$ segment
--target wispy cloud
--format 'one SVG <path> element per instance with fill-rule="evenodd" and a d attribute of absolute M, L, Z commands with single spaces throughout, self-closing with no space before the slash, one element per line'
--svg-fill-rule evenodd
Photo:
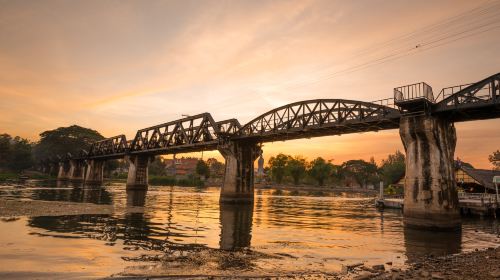
<path fill-rule="evenodd" d="M 188 1 L 77 1 L 50 1 L 4 1 L 0 10 L 0 110 L 0 130 L 35 139 L 40 131 L 74 123 L 94 128 L 109 136 L 121 133 L 132 135 L 136 129 L 177 118 L 184 114 L 210 112 L 217 119 L 236 117 L 243 123 L 271 109 L 294 101 L 317 98 L 343 98 L 369 101 L 389 97 L 394 86 L 425 80 L 436 88 L 475 80 L 498 71 L 496 57 L 500 36 L 482 36 L 401 60 L 330 79 L 330 74 L 365 61 L 366 57 L 359 55 L 360 50 L 373 48 L 374 44 L 414 30 L 425 25 L 459 13 L 479 4 L 468 1 L 416 1 L 412 2 L 344 1 L 214 1 L 210 2 Z M 401 148 L 396 130 L 386 139 L 370 134 L 320 138 L 315 140 L 268 144 L 268 155 L 279 151 L 297 152 L 310 156 L 326 153 L 333 158 L 358 157 L 368 154 L 380 155 Z M 464 138 L 459 138 L 458 151 L 469 154 L 475 140 L 471 132 L 464 132 Z M 471 158 L 486 166 L 486 149 L 494 149 L 493 144 Z M 491 124 L 479 123 L 473 127 L 475 133 L 482 134 Z M 366 145 L 366 139 L 384 142 L 380 146 Z M 499 132 L 492 132 L 493 139 L 500 141 Z"/>

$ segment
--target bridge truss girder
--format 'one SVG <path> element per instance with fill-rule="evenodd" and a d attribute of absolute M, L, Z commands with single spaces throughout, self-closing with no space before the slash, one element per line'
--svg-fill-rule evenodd
<path fill-rule="evenodd" d="M 443 116 L 449 120 L 455 122 L 484 119 L 499 118 L 500 116 L 500 73 L 498 73 L 475 83 L 443 89 L 440 95 L 444 98 L 434 105 L 433 108 L 432 113 L 438 115 Z M 452 93 L 445 97 L 447 91 L 451 91 Z"/>
<path fill-rule="evenodd" d="M 268 112 L 258 117 L 251 121 L 243 127 L 235 138 L 238 139 L 257 139 L 261 142 L 287 140 L 299 138 L 305 138 L 329 135 L 337 135 L 349 133 L 375 131 L 394 128 L 398 128 L 400 115 L 399 110 L 385 106 L 366 102 L 338 99 L 320 99 L 297 102 L 283 106 Z"/>

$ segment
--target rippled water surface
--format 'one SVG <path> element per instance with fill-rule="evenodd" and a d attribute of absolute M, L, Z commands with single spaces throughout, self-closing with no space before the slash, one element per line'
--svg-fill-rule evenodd
<path fill-rule="evenodd" d="M 0 275 L 34 276 L 53 275 L 61 278 L 82 276 L 101 277 L 132 270 L 158 269 L 158 259 L 180 252 L 196 249 L 218 251 L 233 251 L 250 250 L 274 257 L 254 260 L 256 266 L 278 271 L 338 271 L 344 263 L 363 262 L 373 264 L 392 262 L 394 266 L 401 266 L 406 262 L 427 254 L 442 255 L 496 245 L 498 241 L 498 223 L 491 219 L 464 219 L 462 233 L 439 233 L 405 230 L 402 226 L 402 214 L 398 211 L 379 211 L 373 207 L 373 200 L 369 198 L 354 198 L 340 195 L 332 197 L 290 196 L 274 196 L 270 190 L 257 190 L 253 206 L 218 205 L 219 188 L 151 187 L 147 193 L 126 193 L 123 183 L 97 188 L 86 188 L 68 185 L 46 185 L 32 182 L 25 185 L 15 186 L 9 185 L 0 187 L 0 196 L 28 200 L 84 202 L 113 205 L 116 209 L 112 215 L 78 215 L 23 217 L 18 219 L 4 218 L 0 222 Z M 219 260 L 219 266 L 213 270 L 227 268 Z"/>

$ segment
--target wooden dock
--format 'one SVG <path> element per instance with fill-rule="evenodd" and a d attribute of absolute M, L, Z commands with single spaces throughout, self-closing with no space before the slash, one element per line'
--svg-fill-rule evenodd
<path fill-rule="evenodd" d="M 496 194 L 472 193 L 459 193 L 459 199 L 460 211 L 462 215 L 494 216 L 496 218 L 500 210 L 499 205 L 496 198 Z M 379 208 L 402 209 L 404 212 L 404 197 L 401 195 L 397 196 L 389 196 L 382 198 L 380 198 L 375 201 L 375 205 Z"/>

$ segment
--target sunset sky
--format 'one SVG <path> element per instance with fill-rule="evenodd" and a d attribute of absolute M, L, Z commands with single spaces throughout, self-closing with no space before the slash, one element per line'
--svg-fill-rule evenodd
<path fill-rule="evenodd" d="M 368 101 L 392 97 L 394 87 L 424 81 L 433 87 L 435 95 L 444 87 L 477 81 L 500 71 L 500 1 L 332 1 L 151 1 L 28 1 L 0 0 L 0 133 L 23 136 L 36 142 L 39 132 L 74 124 L 98 130 L 106 137 L 123 134 L 132 139 L 137 129 L 177 119 L 182 116 L 210 112 L 216 121 L 235 117 L 243 124 L 273 108 L 296 101 L 320 98 L 339 98 Z M 337 163 L 350 159 L 368 159 L 373 155 L 378 162 L 389 153 L 403 149 L 397 129 L 375 133 L 356 134 L 264 144 L 264 156 L 268 158 L 279 152 L 302 155 L 310 158 L 322 156 Z M 486 156 L 500 148 L 500 119 L 456 124 L 458 139 L 456 155 L 477 167 L 491 168 Z M 208 157 L 218 153 L 212 152 L 204 155 Z"/>

